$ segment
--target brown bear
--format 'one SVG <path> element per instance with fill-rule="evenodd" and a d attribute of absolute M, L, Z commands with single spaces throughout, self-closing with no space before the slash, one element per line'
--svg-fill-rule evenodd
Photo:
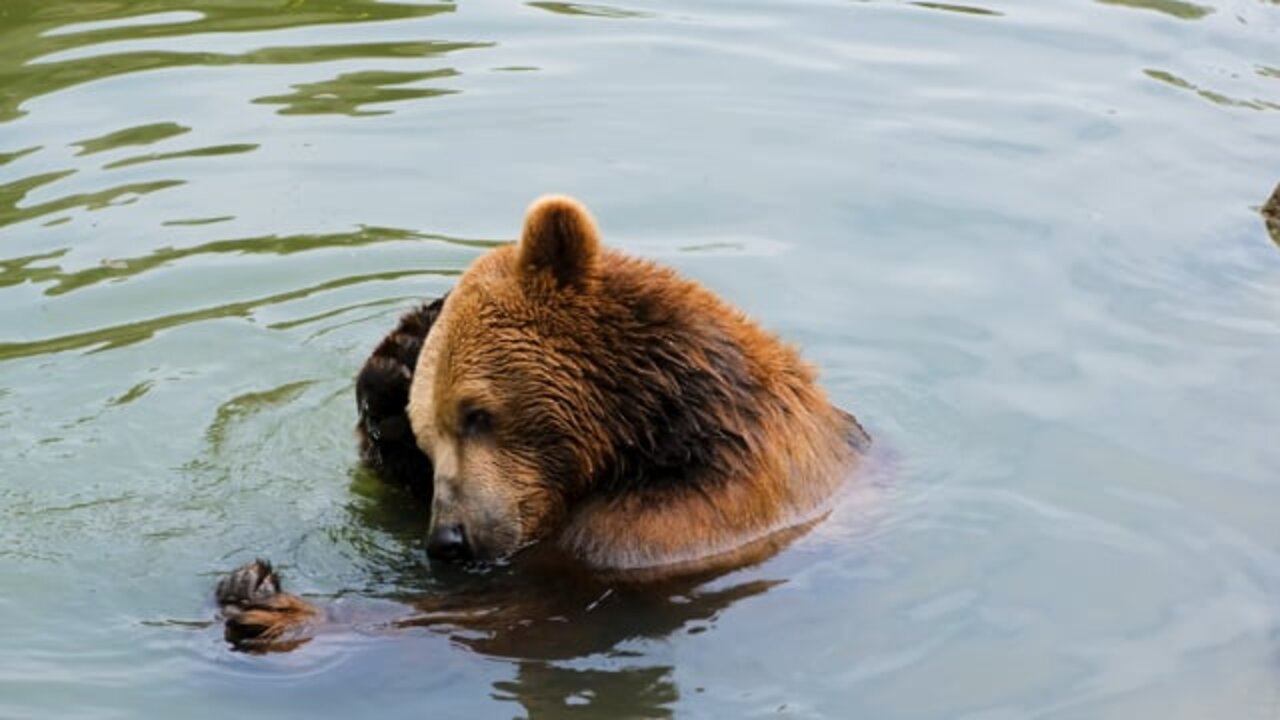
<path fill-rule="evenodd" d="M 434 559 L 484 561 L 503 559 L 537 543 L 596 571 L 643 578 L 670 576 L 740 563 L 775 551 L 780 541 L 823 514 L 871 441 L 853 416 L 833 406 L 817 384 L 815 371 L 792 349 L 700 285 L 660 266 L 602 246 L 593 219 L 578 202 L 553 195 L 531 205 L 518 244 L 496 248 L 475 260 L 448 296 L 410 312 L 376 349 L 357 378 L 361 456 L 382 477 L 410 486 L 431 503 L 427 550 Z M 255 562 L 228 578 L 219 588 L 219 601 L 227 612 L 229 637 L 274 642 L 319 612 L 298 597 L 282 593 L 268 565 Z"/>

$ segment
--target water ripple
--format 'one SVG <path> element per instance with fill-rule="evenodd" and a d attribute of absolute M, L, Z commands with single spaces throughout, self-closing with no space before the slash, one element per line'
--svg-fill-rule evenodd
<path fill-rule="evenodd" d="M 0 342 L 0 361 L 87 348 L 97 351 L 109 350 L 144 341 L 164 330 L 196 322 L 228 317 L 244 317 L 261 308 L 304 298 L 316 294 L 363 283 L 432 275 L 456 275 L 460 271 L 440 269 L 436 270 L 411 270 L 348 276 L 289 291 L 243 301 L 232 302 L 210 307 L 93 329 L 88 331 L 24 342 Z"/>
<path fill-rule="evenodd" d="M 85 4 L 76 0 L 53 0 L 33 5 L 10 3 L 4 26 L 22 32 L 17 37 L 0 32 L 0 86 L 7 89 L 0 97 L 0 123 L 22 116 L 22 106 L 33 98 L 80 84 L 144 70 L 200 64 L 312 62 L 357 57 L 399 57 L 448 52 L 428 43 L 406 46 L 402 44 L 361 44 L 308 49 L 270 48 L 243 54 L 194 53 L 170 51 L 119 52 L 109 48 L 112 43 L 194 37 L 223 33 L 264 32 L 325 25 L 379 22 L 428 17 L 456 10 L 452 4 L 412 4 L 366 0 L 322 0 L 284 9 L 239 0 L 204 4 L 198 18 L 183 17 L 186 22 L 161 24 L 126 22 L 130 19 L 153 17 L 166 5 L 182 12 L 190 7 L 177 2 L 150 2 L 152 12 L 137 14 L 135 3 L 115 2 Z M 111 62 L 101 62 L 97 55 L 111 55 Z M 76 54 L 95 47 L 92 55 Z"/>
<path fill-rule="evenodd" d="M 71 144 L 81 148 L 77 155 L 83 156 L 124 147 L 149 145 L 190 132 L 192 128 L 173 122 L 159 122 L 122 129 L 89 139 L 78 141 Z"/>

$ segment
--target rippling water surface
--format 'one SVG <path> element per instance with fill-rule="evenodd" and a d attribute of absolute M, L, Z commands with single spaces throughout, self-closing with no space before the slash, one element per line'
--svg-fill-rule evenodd
<path fill-rule="evenodd" d="M 1280 718 L 1280 249 L 1257 212 L 1280 178 L 1280 6 L 1272 0 L 1083 0 L 648 2 L 613 4 L 311 0 L 3 0 L 0 32 L 0 717 L 320 716 L 457 717 Z M 484 247 L 513 237 L 527 201 L 548 190 L 577 194 L 593 207 L 612 243 L 681 267 L 806 348 L 835 398 L 864 418 L 891 457 L 883 494 L 836 517 L 776 559 L 647 606 L 594 605 L 556 631 L 494 650 L 473 637 L 426 630 L 328 635 L 287 656 L 233 655 L 206 621 L 215 577 L 258 554 L 275 559 L 292 588 L 316 597 L 395 597 L 436 587 L 420 546 L 423 512 L 358 469 L 352 442 L 352 375 L 366 352 L 413 300 L 442 292 Z"/>

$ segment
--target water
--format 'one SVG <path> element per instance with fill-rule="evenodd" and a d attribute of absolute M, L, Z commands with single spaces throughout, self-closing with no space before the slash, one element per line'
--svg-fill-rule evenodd
<path fill-rule="evenodd" d="M 458 717 L 1278 718 L 1280 707 L 1280 239 L 1269 238 L 1257 210 L 1280 179 L 1280 6 L 1269 0 L 974 0 L 975 4 L 910 2 L 426 3 L 360 1 L 4 0 L 0 19 L 0 717 L 185 717 L 354 715 Z M 595 210 L 611 243 L 682 268 L 806 349 L 835 399 L 861 416 L 891 458 L 883 492 L 859 499 L 781 556 L 660 602 L 581 613 L 559 631 L 488 649 L 474 637 L 420 629 L 328 635 L 287 656 L 231 654 L 208 622 L 215 578 L 258 554 L 277 561 L 290 588 L 317 597 L 397 597 L 440 588 L 422 556 L 423 511 L 356 467 L 351 376 L 372 345 L 414 299 L 441 293 L 485 246 L 514 237 L 525 203 L 548 190 L 577 194 Z"/>

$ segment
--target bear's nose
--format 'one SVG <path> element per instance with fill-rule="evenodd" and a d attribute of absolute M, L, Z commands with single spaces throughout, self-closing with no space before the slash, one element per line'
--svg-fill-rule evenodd
<path fill-rule="evenodd" d="M 427 545 L 427 553 L 432 559 L 451 560 L 466 560 L 471 558 L 472 553 L 467 538 L 464 526 L 460 524 L 438 525 L 432 532 Z"/>

